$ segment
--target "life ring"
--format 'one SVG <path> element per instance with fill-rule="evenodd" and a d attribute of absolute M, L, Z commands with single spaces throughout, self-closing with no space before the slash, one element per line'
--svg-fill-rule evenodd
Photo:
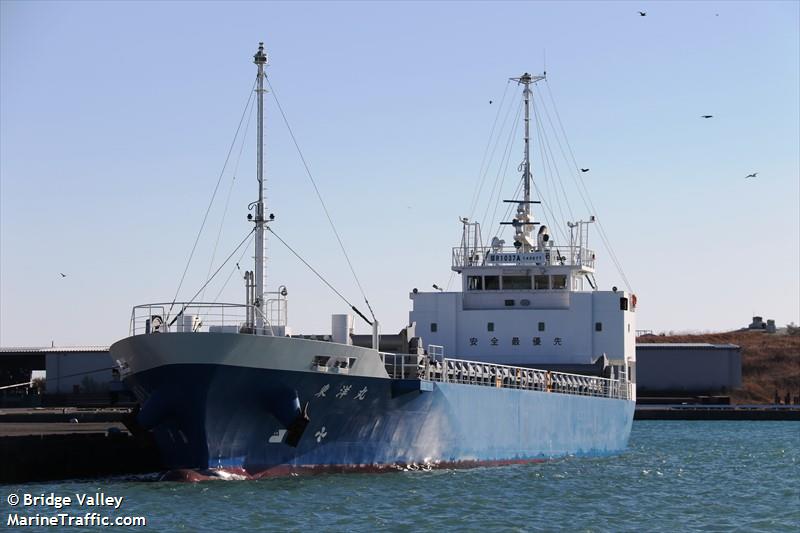
<path fill-rule="evenodd" d="M 637 305 L 637 296 L 634 294 L 631 295 L 631 300 L 632 306 L 634 309 Z"/>

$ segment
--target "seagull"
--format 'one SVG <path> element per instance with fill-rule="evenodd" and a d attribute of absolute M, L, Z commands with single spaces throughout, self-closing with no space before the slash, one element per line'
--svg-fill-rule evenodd
<path fill-rule="evenodd" d="M 753 178 L 757 177 L 758 172 L 755 172 L 750 174 L 746 176 L 745 175 L 745 179 L 749 178 Z"/>
<path fill-rule="evenodd" d="M 67 275 L 63 273 L 60 272 L 61 277 L 63 278 L 67 277 Z"/>
<path fill-rule="evenodd" d="M 644 11 L 638 11 L 639 15 L 643 17 L 644 17 L 648 14 Z"/>
<path fill-rule="evenodd" d="M 582 168 L 579 170 L 584 173 L 589 171 L 591 169 L 587 168 Z"/>
<path fill-rule="evenodd" d="M 701 115 L 701 118 L 708 119 L 713 117 L 713 115 Z"/>

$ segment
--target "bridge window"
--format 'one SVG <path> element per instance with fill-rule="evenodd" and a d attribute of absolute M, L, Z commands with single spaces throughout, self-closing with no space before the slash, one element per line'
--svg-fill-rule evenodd
<path fill-rule="evenodd" d="M 552 275 L 552 289 L 565 289 L 567 280 L 566 281 L 567 275 Z"/>
<path fill-rule="evenodd" d="M 529 276 L 503 276 L 503 290 L 527 290 L 531 289 L 531 280 Z"/>
<path fill-rule="evenodd" d="M 484 276 L 484 290 L 500 290 L 500 276 Z"/>
<path fill-rule="evenodd" d="M 544 289 L 545 290 L 550 288 L 549 283 L 549 276 L 545 275 L 534 275 L 534 288 L 538 290 Z"/>
<path fill-rule="evenodd" d="M 624 310 L 622 311 L 628 310 L 628 298 L 624 297 L 621 297 L 620 300 L 620 310 Z"/>
<path fill-rule="evenodd" d="M 487 325 L 487 331 L 489 332 L 493 332 L 494 330 L 494 323 L 492 322 L 488 322 Z"/>
<path fill-rule="evenodd" d="M 602 330 L 602 322 L 596 322 L 595 325 L 595 331 L 597 332 L 601 332 Z"/>
<path fill-rule="evenodd" d="M 431 323 L 430 326 L 430 330 L 433 334 L 434 333 L 438 331 L 438 324 L 436 323 Z"/>
<path fill-rule="evenodd" d="M 468 276 L 468 290 L 483 290 L 483 280 L 481 276 Z"/>
<path fill-rule="evenodd" d="M 539 322 L 538 325 L 538 331 L 542 332 L 545 331 L 545 322 Z"/>

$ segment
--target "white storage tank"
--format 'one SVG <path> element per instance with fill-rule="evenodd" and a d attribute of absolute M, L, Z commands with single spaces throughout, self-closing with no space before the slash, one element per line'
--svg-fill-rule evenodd
<path fill-rule="evenodd" d="M 332 342 L 349 345 L 352 344 L 351 335 L 353 332 L 353 328 L 354 316 L 347 314 L 334 314 L 332 317 Z"/>

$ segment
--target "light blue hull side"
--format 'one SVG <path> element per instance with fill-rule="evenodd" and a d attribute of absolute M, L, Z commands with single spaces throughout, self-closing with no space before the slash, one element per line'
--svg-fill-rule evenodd
<path fill-rule="evenodd" d="M 383 467 L 395 465 L 426 464 L 434 466 L 508 463 L 543 460 L 570 455 L 593 456 L 619 453 L 626 448 L 633 418 L 634 401 L 474 385 L 258 369 L 221 365 L 180 365 L 163 366 L 130 376 L 127 381 L 143 402 L 139 422 L 155 433 L 167 468 L 236 468 L 252 473 L 284 469 L 309 469 L 331 467 Z"/>

